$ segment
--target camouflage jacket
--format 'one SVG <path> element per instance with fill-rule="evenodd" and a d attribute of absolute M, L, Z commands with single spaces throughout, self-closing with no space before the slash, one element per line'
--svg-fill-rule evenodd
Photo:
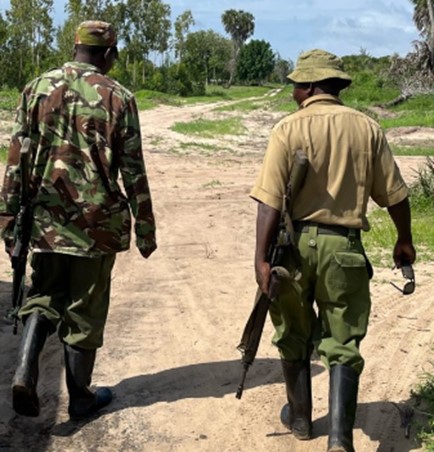
<path fill-rule="evenodd" d="M 155 226 L 151 200 L 142 152 L 139 120 L 135 99 L 131 93 L 118 83 L 101 73 L 92 65 L 76 62 L 68 62 L 62 68 L 50 70 L 28 84 L 23 91 L 17 111 L 16 121 L 9 149 L 8 160 L 1 196 L 0 221 L 3 237 L 7 245 L 12 239 L 14 218 L 19 210 L 20 176 L 20 151 L 22 139 L 28 135 L 32 141 L 31 174 L 32 205 L 33 211 L 32 248 L 36 251 L 45 251 L 92 257 L 129 249 L 131 230 L 130 207 L 135 219 L 135 229 L 138 249 L 145 251 L 155 244 Z M 124 190 L 118 184 L 119 172 L 122 178 Z"/>

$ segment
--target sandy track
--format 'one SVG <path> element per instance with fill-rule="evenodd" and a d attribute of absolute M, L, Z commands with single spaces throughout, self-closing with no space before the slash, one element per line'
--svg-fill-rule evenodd
<path fill-rule="evenodd" d="M 118 256 L 113 276 L 112 302 L 104 346 L 98 356 L 93 382 L 113 386 L 116 396 L 114 402 L 97 418 L 82 424 L 69 423 L 66 411 L 67 399 L 63 373 L 63 357 L 56 337 L 51 337 L 45 351 L 39 388 L 42 405 L 42 415 L 35 420 L 15 416 L 11 408 L 10 386 L 19 338 L 12 335 L 8 325 L 0 324 L 0 342 L 2 353 L 2 372 L 0 376 L 0 447 L 4 450 L 67 451 L 324 451 L 327 439 L 327 373 L 319 360 L 312 363 L 314 398 L 314 440 L 307 442 L 295 441 L 280 423 L 279 414 L 285 395 L 277 352 L 270 344 L 272 326 L 267 322 L 257 359 L 249 372 L 242 401 L 234 399 L 241 373 L 240 356 L 236 348 L 255 293 L 253 266 L 255 204 L 247 197 L 261 162 L 269 130 L 279 116 L 268 112 L 257 112 L 243 118 L 248 133 L 242 137 L 205 141 L 217 147 L 212 158 L 195 146 L 181 148 L 180 143 L 203 142 L 167 130 L 175 121 L 186 121 L 199 117 L 216 117 L 209 105 L 179 108 L 163 107 L 141 114 L 144 149 L 157 218 L 159 250 L 148 260 L 144 260 L 134 248 Z M 398 412 L 392 401 L 403 406 L 409 403 L 410 390 L 430 367 L 434 331 L 430 295 L 434 288 L 431 279 L 431 265 L 417 265 L 418 288 L 414 296 L 402 297 L 388 284 L 389 270 L 378 270 L 372 285 L 373 304 L 370 329 L 362 347 L 367 363 L 361 381 L 354 442 L 358 451 L 401 452 L 420 449 L 412 437 L 405 439 Z M 10 269 L 5 255 L 0 264 L 0 301 L 3 312 L 9 305 Z M 399 158 L 398 163 L 406 179 L 410 181 L 423 158 Z"/>

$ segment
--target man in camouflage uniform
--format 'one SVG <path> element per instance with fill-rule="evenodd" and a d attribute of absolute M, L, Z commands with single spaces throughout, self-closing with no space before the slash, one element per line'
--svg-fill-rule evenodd
<path fill-rule="evenodd" d="M 370 197 L 380 206 L 386 208 L 397 229 L 397 241 L 392 255 L 398 268 L 405 263 L 414 263 L 415 255 L 412 239 L 408 192 L 380 126 L 368 116 L 343 105 L 339 97 L 340 91 L 350 85 L 352 79 L 344 72 L 342 62 L 338 57 L 318 48 L 300 55 L 295 69 L 288 77 L 294 85 L 293 96 L 299 107 L 297 111 L 283 119 L 273 128 L 261 171 L 250 196 L 258 201 L 257 236 L 255 259 L 256 278 L 262 292 L 269 293 L 270 265 L 267 259 L 267 253 L 278 224 L 282 202 L 296 151 L 301 150 L 308 156 L 309 166 L 304 184 L 294 202 L 292 215 L 296 241 L 301 257 L 301 279 L 287 284 L 284 290 L 271 305 L 270 313 L 275 329 L 273 342 L 279 349 L 285 378 L 288 403 L 282 412 L 282 418 L 298 439 L 305 440 L 312 437 L 312 407 L 310 357 L 314 346 L 330 373 L 328 452 L 354 452 L 352 431 L 356 413 L 359 376 L 363 370 L 364 360 L 360 352 L 360 343 L 366 335 L 371 303 L 368 283 L 372 272 L 361 242 L 361 230 L 368 231 L 367 204 Z"/>
<path fill-rule="evenodd" d="M 2 195 L 2 233 L 8 252 L 12 252 L 14 219 L 19 210 L 20 174 L 20 150 L 23 137 L 31 138 L 31 180 L 33 223 L 31 238 L 32 256 L 32 282 L 27 299 L 19 314 L 25 324 L 19 354 L 19 361 L 12 385 L 13 407 L 17 413 L 28 416 L 38 416 L 39 404 L 36 388 L 38 377 L 38 359 L 47 337 L 57 329 L 65 350 L 66 379 L 70 399 L 68 411 L 72 419 L 89 416 L 110 402 L 113 395 L 108 388 L 100 388 L 93 392 L 89 389 L 97 348 L 102 346 L 104 328 L 109 307 L 110 277 L 116 254 L 129 248 L 131 229 L 130 207 L 135 219 L 136 244 L 143 257 L 147 259 L 156 248 L 154 218 L 142 151 L 139 120 L 135 99 L 129 91 L 106 75 L 117 57 L 117 37 L 111 25 L 101 21 L 88 21 L 81 23 L 76 32 L 74 60 L 57 69 L 50 70 L 28 84 L 22 93 L 10 147 Z M 126 197 L 117 183 L 120 172 Z"/>

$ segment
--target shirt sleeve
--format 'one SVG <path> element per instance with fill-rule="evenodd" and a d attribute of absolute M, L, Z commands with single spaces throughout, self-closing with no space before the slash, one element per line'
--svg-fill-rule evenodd
<path fill-rule="evenodd" d="M 250 193 L 250 197 L 271 207 L 280 211 L 282 207 L 283 197 L 285 193 L 289 175 L 289 170 L 290 166 L 288 149 L 276 126 L 272 131 L 261 169 L 255 184 Z"/>
<path fill-rule="evenodd" d="M 381 207 L 390 207 L 404 200 L 408 195 L 408 189 L 403 179 L 383 132 L 380 132 L 378 151 L 374 160 L 374 176 L 371 191 L 371 198 Z"/>
<path fill-rule="evenodd" d="M 136 244 L 139 249 L 144 251 L 154 246 L 156 240 L 155 235 L 155 221 L 153 213 L 151 195 L 148 182 L 142 150 L 139 117 L 136 104 L 134 97 L 130 97 L 120 122 L 120 170 L 124 186 L 135 221 Z"/>

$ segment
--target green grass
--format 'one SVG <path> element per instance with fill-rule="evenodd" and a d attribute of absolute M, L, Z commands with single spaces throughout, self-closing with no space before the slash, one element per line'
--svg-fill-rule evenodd
<path fill-rule="evenodd" d="M 340 96 L 344 104 L 368 114 L 378 121 L 382 127 L 386 129 L 396 127 L 433 127 L 434 123 L 434 95 L 419 95 L 412 98 L 401 104 L 390 108 L 390 111 L 396 113 L 396 117 L 388 118 L 378 118 L 367 108 L 374 105 L 383 104 L 397 97 L 400 93 L 397 89 L 384 87 L 381 81 L 377 81 L 369 80 L 366 82 L 354 80 L 352 85 L 349 88 L 342 91 Z M 296 110 L 297 106 L 295 102 L 292 98 L 292 85 L 288 85 L 278 94 L 270 99 L 273 110 L 290 113 Z M 405 155 L 429 155 L 427 152 L 415 151 Z M 419 154 L 413 153 L 416 152 L 422 152 Z"/>
<path fill-rule="evenodd" d="M 382 81 L 374 80 L 367 80 L 359 81 L 355 79 L 350 87 L 342 91 L 340 96 L 344 104 L 362 111 L 366 111 L 367 107 L 375 104 L 384 103 L 393 99 L 399 95 L 399 91 L 395 88 L 390 89 L 384 86 Z M 292 98 L 293 85 L 287 85 L 281 92 L 272 98 L 273 105 L 273 109 L 277 111 L 288 112 L 292 112 L 296 110 L 297 106 L 295 102 Z"/>
<path fill-rule="evenodd" d="M 434 95 L 418 95 L 396 106 L 390 108 L 391 111 L 396 113 L 398 117 L 392 118 L 384 118 L 379 121 L 382 127 L 386 128 L 406 126 L 427 127 L 432 127 L 434 123 Z"/>
<path fill-rule="evenodd" d="M 434 374 L 431 372 L 425 372 L 420 378 L 419 382 L 415 389 L 411 391 L 411 396 L 415 403 L 415 410 L 424 415 L 425 421 L 423 425 L 414 425 L 417 429 L 417 434 L 418 440 L 422 442 L 423 450 L 434 452 Z M 434 365 L 432 362 L 428 362 L 432 366 Z"/>
<path fill-rule="evenodd" d="M 391 145 L 391 148 L 394 155 L 399 156 L 434 156 L 434 147 L 426 146 L 428 147 L 418 146 L 401 146 Z"/>
<path fill-rule="evenodd" d="M 193 96 L 181 99 L 181 103 L 188 105 L 200 103 L 210 103 L 224 101 L 240 101 L 248 98 L 264 96 L 277 86 L 272 85 L 262 86 L 232 86 L 229 88 L 225 88 L 221 86 L 209 85 L 206 90 L 206 94 L 203 96 Z"/>
<path fill-rule="evenodd" d="M 422 111 L 404 111 L 400 116 L 393 118 L 380 118 L 379 121 L 380 125 L 385 129 L 397 127 L 433 127 L 434 123 L 434 111 L 420 110 Z"/>
<path fill-rule="evenodd" d="M 271 89 L 268 87 L 253 87 L 232 87 L 228 89 L 213 86 L 209 88 L 204 96 L 200 96 L 182 97 L 154 91 L 146 90 L 141 90 L 135 93 L 135 96 L 140 109 L 147 109 L 152 108 L 160 104 L 165 104 L 179 106 L 200 103 L 212 103 L 224 100 L 230 101 L 239 100 L 250 97 L 259 97 L 264 95 Z"/>
<path fill-rule="evenodd" d="M 0 146 L 0 161 L 1 163 L 5 163 L 7 162 L 7 158 L 8 148 L 7 146 Z"/>
<path fill-rule="evenodd" d="M 417 179 L 410 187 L 410 198 L 412 221 L 412 229 L 413 241 L 417 246 L 417 261 L 431 261 L 434 250 L 434 229 L 432 225 L 434 221 L 434 159 L 428 157 L 424 169 L 418 171 Z M 391 261 L 391 255 L 396 239 L 396 232 L 395 227 L 388 214 L 386 209 L 375 209 L 369 214 L 368 219 L 371 226 L 371 231 L 363 234 L 363 240 L 368 255 L 374 265 L 383 266 L 388 266 L 393 263 Z"/>
<path fill-rule="evenodd" d="M 252 101 L 246 100 L 248 101 L 242 101 L 219 107 L 215 108 L 214 111 L 220 112 L 231 111 L 235 111 L 248 112 L 257 110 L 263 108 L 266 104 L 267 100 Z"/>
<path fill-rule="evenodd" d="M 190 135 L 195 135 L 209 138 L 218 135 L 242 135 L 245 131 L 240 118 L 227 118 L 229 119 L 215 120 L 209 120 L 201 119 L 190 122 L 179 122 L 174 124 L 171 128 L 174 132 Z"/>
<path fill-rule="evenodd" d="M 374 266 L 383 267 L 393 267 L 392 254 L 396 239 L 396 231 L 393 223 L 385 209 L 376 209 L 367 217 L 372 229 L 367 233 L 363 233 L 363 242 L 368 256 Z M 432 227 L 434 220 L 434 208 L 426 209 L 412 208 L 412 225 L 413 241 L 417 246 L 417 262 L 428 262 L 432 260 L 432 256 L 434 252 L 434 230 Z"/>
<path fill-rule="evenodd" d="M 385 103 L 395 98 L 399 95 L 399 90 L 390 86 L 385 80 L 372 73 L 364 71 L 352 75 L 353 82 L 348 88 L 342 91 L 341 97 L 344 103 L 355 108 L 361 108 L 376 104 L 380 104 Z"/>
<path fill-rule="evenodd" d="M 400 104 L 392 108 L 393 111 L 421 111 L 434 108 L 434 95 L 430 94 L 425 94 L 423 95 L 419 95 L 415 96 Z"/>
<path fill-rule="evenodd" d="M 13 111 L 15 110 L 18 104 L 20 94 L 18 90 L 14 89 L 9 89 L 11 90 L 0 90 L 0 110 Z"/>
<path fill-rule="evenodd" d="M 271 98 L 267 100 L 269 100 L 272 110 L 279 112 L 284 112 L 291 113 L 297 109 L 297 103 L 293 100 L 292 95 L 293 89 L 293 85 L 289 84 L 284 87 L 281 91 Z"/>
<path fill-rule="evenodd" d="M 202 96 L 181 97 L 176 95 L 172 95 L 155 91 L 145 90 L 136 91 L 135 96 L 139 110 L 145 110 L 154 108 L 160 104 L 174 105 L 175 106 L 190 105 L 200 103 L 213 103 L 221 101 L 234 101 L 246 99 L 252 97 L 260 97 L 264 96 L 273 89 L 278 87 L 273 85 L 261 86 L 232 86 L 229 88 L 224 88 L 220 86 L 213 85 L 209 85 L 206 90 L 206 94 Z"/>
<path fill-rule="evenodd" d="M 155 91 L 147 90 L 140 90 L 135 93 L 135 96 L 139 111 L 140 110 L 146 110 L 154 108 L 161 104 L 173 105 L 178 106 L 182 105 L 182 103 L 179 96 L 175 96 L 168 94 Z"/>

